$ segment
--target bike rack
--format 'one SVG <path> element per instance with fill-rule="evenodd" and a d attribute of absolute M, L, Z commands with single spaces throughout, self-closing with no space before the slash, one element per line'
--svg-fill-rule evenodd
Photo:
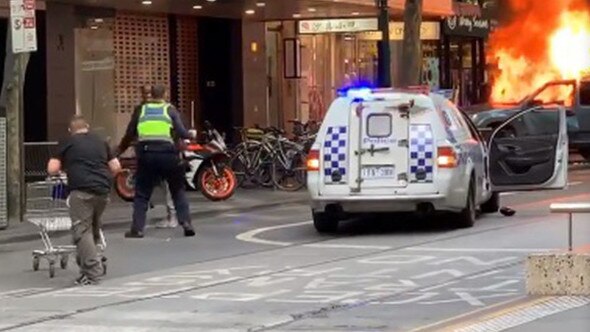
<path fill-rule="evenodd" d="M 555 213 L 568 214 L 568 250 L 570 253 L 573 249 L 573 216 L 575 213 L 579 214 L 590 213 L 590 203 L 552 203 L 550 206 L 551 213 Z"/>

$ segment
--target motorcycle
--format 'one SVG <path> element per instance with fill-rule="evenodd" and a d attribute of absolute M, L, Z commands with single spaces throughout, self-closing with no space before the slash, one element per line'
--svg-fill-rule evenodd
<path fill-rule="evenodd" d="M 185 181 L 187 189 L 191 191 L 200 191 L 204 197 L 212 201 L 221 201 L 226 200 L 233 196 L 237 185 L 237 179 L 235 174 L 229 165 L 230 161 L 230 157 L 223 136 L 206 121 L 203 136 L 204 143 L 201 144 L 195 141 L 185 141 L 181 149 L 181 153 L 185 172 Z M 135 174 L 137 169 L 136 158 L 121 158 L 121 163 L 124 170 L 118 174 L 115 180 L 115 185 L 116 191 L 120 198 L 128 202 L 132 201 L 135 193 L 134 187 L 135 183 Z"/>

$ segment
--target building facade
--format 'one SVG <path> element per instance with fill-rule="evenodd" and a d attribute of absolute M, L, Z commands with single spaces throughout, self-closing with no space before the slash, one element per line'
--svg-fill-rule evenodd
<path fill-rule="evenodd" d="M 163 83 L 169 87 L 171 101 L 179 106 L 187 125 L 198 127 L 206 119 L 233 138 L 233 126 L 272 125 L 288 128 L 289 119 L 320 119 L 339 88 L 346 85 L 362 82 L 372 83 L 376 78 L 378 32 L 374 0 L 342 0 L 337 3 L 328 0 L 292 1 L 275 0 L 257 1 L 242 0 L 181 2 L 171 0 L 135 1 L 105 0 L 92 7 L 84 5 L 86 1 L 38 0 L 38 29 L 39 51 L 33 54 L 28 70 L 25 92 L 25 141 L 53 141 L 65 137 L 68 119 L 75 113 L 83 114 L 114 144 L 121 138 L 133 108 L 140 102 L 139 88 L 144 84 Z M 456 84 L 449 79 L 446 42 L 455 45 L 445 29 L 445 18 L 455 15 L 456 8 L 451 0 L 425 0 L 422 31 L 424 58 L 423 82 L 435 88 L 452 88 Z M 400 74 L 403 0 L 390 0 L 392 19 L 391 26 L 392 76 L 394 85 Z M 7 1 L 0 1 L 0 34 L 6 35 L 8 11 Z M 476 42 L 475 49 L 479 51 L 481 46 Z"/>

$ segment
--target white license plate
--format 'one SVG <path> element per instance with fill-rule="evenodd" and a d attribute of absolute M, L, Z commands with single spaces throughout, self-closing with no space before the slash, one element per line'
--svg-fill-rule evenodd
<path fill-rule="evenodd" d="M 373 179 L 394 178 L 395 176 L 395 166 L 364 166 L 361 171 L 361 175 L 363 179 Z"/>

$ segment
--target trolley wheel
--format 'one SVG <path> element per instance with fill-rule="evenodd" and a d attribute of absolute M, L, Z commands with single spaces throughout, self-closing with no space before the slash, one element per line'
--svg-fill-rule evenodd
<path fill-rule="evenodd" d="M 56 265 L 55 261 L 50 261 L 49 264 L 49 274 L 50 278 L 54 278 L 55 274 L 55 265 Z"/>
<path fill-rule="evenodd" d="M 38 271 L 39 269 L 40 262 L 40 258 L 37 256 L 33 256 L 32 262 L 32 266 L 34 271 Z"/>
<path fill-rule="evenodd" d="M 60 267 L 65 270 L 68 266 L 69 256 L 67 255 L 62 255 L 60 261 Z"/>

